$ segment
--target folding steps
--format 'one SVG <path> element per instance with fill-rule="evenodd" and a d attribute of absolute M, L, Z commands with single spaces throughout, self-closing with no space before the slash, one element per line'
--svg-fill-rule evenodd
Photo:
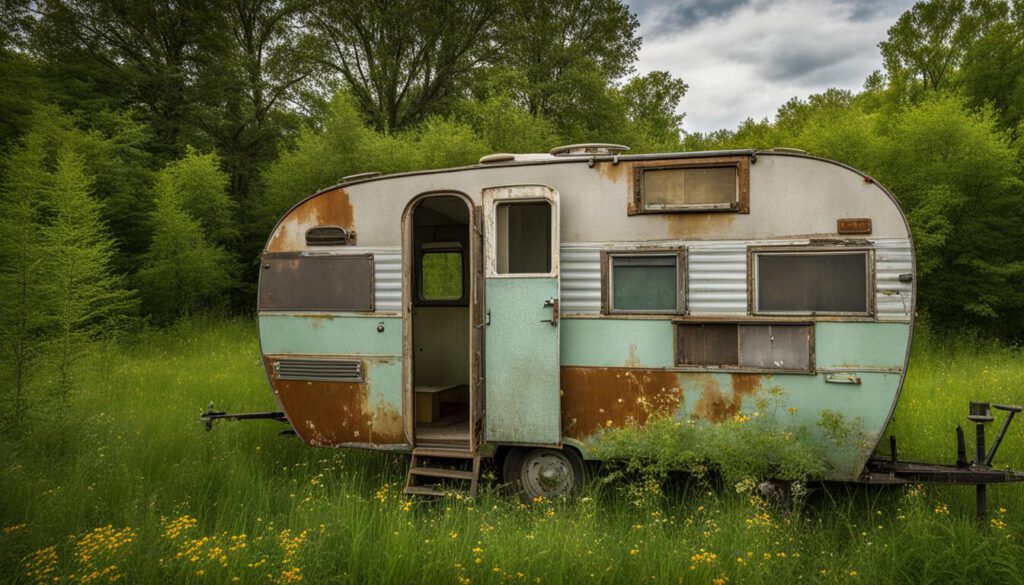
<path fill-rule="evenodd" d="M 479 455 L 468 450 L 429 448 L 414 448 L 412 454 L 404 493 L 410 495 L 443 496 L 445 491 L 440 485 L 448 480 L 469 481 L 469 495 L 475 497 L 479 480 L 481 459 Z M 462 469 L 470 463 L 470 470 Z"/>

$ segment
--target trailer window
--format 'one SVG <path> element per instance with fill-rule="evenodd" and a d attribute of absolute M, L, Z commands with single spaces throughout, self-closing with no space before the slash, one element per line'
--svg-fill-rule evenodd
<path fill-rule="evenodd" d="M 682 313 L 685 307 L 684 291 L 685 257 L 683 251 L 673 251 L 663 252 L 608 252 L 603 255 L 603 271 L 606 276 L 603 291 L 603 305 L 606 313 Z"/>
<path fill-rule="evenodd" d="M 830 314 L 867 315 L 871 314 L 870 275 L 870 259 L 868 250 L 845 251 L 794 252 L 754 252 L 755 266 L 754 284 L 755 292 L 755 313 L 768 314 Z"/>
<path fill-rule="evenodd" d="M 640 213 L 732 211 L 744 213 L 748 211 L 749 160 L 743 156 L 719 159 L 700 159 L 639 167 L 635 168 L 634 185 L 634 212 Z"/>
<path fill-rule="evenodd" d="M 496 209 L 497 235 L 496 240 L 497 274 L 547 274 L 551 272 L 552 262 L 552 215 L 551 204 L 547 201 L 518 202 L 500 203 Z"/>
<path fill-rule="evenodd" d="M 423 253 L 421 267 L 421 295 L 423 300 L 430 301 L 447 301 L 458 300 L 463 297 L 463 264 L 462 253 L 458 251 L 442 251 Z"/>
<path fill-rule="evenodd" d="M 678 323 L 677 328 L 677 365 L 758 370 L 813 371 L 812 347 L 813 325 L 805 323 Z"/>

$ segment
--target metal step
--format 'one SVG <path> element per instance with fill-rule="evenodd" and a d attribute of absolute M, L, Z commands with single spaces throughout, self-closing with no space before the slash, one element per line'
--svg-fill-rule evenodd
<path fill-rule="evenodd" d="M 409 473 L 413 475 L 433 477 L 472 480 L 476 475 L 471 471 L 430 467 L 411 467 Z"/>

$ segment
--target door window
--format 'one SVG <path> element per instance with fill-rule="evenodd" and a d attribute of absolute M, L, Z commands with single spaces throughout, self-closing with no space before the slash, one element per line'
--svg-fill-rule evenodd
<path fill-rule="evenodd" d="M 496 210 L 496 270 L 498 274 L 549 274 L 552 268 L 552 221 L 551 204 L 547 200 L 498 203 Z"/>

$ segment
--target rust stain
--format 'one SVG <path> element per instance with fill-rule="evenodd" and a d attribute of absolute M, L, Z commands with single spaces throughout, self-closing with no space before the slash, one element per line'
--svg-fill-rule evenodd
<path fill-rule="evenodd" d="M 622 427 L 632 423 L 643 425 L 653 415 L 675 415 L 683 401 L 683 391 L 677 373 L 663 370 L 591 367 L 561 367 L 562 406 L 562 430 L 568 436 L 577 439 L 584 439 L 607 427 Z"/>
<path fill-rule="evenodd" d="M 731 227 L 737 216 L 737 213 L 714 212 L 712 213 L 669 213 L 660 215 L 667 223 L 668 235 L 674 239 L 699 239 L 706 236 L 721 237 L 731 232 Z"/>
<path fill-rule="evenodd" d="M 271 374 L 271 385 L 296 433 L 307 443 L 314 446 L 332 446 L 345 443 L 397 444 L 404 443 L 401 416 L 394 406 L 379 400 L 371 409 L 369 383 L 311 381 L 275 379 Z M 273 372 L 272 363 L 275 358 L 265 357 L 265 365 L 269 372 Z"/>
<path fill-rule="evenodd" d="M 732 395 L 726 396 L 715 377 L 709 374 L 693 374 L 688 376 L 688 380 L 701 388 L 699 400 L 695 403 L 692 414 L 693 418 L 715 423 L 723 421 L 735 416 L 741 411 L 743 398 L 756 394 L 762 389 L 762 376 L 757 374 L 732 374 Z"/>
<path fill-rule="evenodd" d="M 627 367 L 639 367 L 641 364 L 637 351 L 636 343 L 631 343 L 629 349 L 629 356 L 624 365 Z"/>
<path fill-rule="evenodd" d="M 354 210 L 347 191 L 339 188 L 319 195 L 303 203 L 291 211 L 280 223 L 267 246 L 267 252 L 280 252 L 299 251 L 305 249 L 305 233 L 307 229 L 320 225 L 338 225 L 355 231 Z"/>
<path fill-rule="evenodd" d="M 613 164 L 613 162 L 596 162 L 594 168 L 604 178 L 614 183 L 618 183 L 626 177 L 630 176 L 628 172 L 632 165 L 628 163 L 622 162 L 618 164 Z"/>

